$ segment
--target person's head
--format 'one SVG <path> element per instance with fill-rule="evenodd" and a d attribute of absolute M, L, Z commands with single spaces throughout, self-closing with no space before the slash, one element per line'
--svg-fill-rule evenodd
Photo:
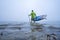
<path fill-rule="evenodd" d="M 33 13 L 33 10 L 32 11 Z"/>

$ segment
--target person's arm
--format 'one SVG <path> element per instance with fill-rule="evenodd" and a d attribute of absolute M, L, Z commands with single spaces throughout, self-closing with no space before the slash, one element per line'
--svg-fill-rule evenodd
<path fill-rule="evenodd" d="M 30 16 L 31 16 L 31 14 L 27 15 Z"/>
<path fill-rule="evenodd" d="M 33 14 L 36 16 L 36 13 Z"/>

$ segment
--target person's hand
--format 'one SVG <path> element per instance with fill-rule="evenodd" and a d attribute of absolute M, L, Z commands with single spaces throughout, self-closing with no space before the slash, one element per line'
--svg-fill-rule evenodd
<path fill-rule="evenodd" d="M 28 16 L 30 16 L 29 14 Z"/>

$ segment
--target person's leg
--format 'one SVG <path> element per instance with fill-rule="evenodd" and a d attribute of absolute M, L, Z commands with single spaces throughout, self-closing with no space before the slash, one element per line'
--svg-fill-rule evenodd
<path fill-rule="evenodd" d="M 35 21 L 34 22 L 35 24 Z"/>
<path fill-rule="evenodd" d="M 34 18 L 31 18 L 31 23 L 34 22 L 35 24 L 35 22 Z"/>
<path fill-rule="evenodd" d="M 32 24 L 33 20 L 31 17 L 31 22 Z"/>
<path fill-rule="evenodd" d="M 34 21 L 35 18 L 31 20 L 35 23 L 35 19 Z"/>

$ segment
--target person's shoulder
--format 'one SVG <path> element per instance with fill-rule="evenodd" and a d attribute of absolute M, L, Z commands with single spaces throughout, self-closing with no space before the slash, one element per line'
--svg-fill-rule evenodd
<path fill-rule="evenodd" d="M 35 13 L 34 11 L 33 13 Z"/>

